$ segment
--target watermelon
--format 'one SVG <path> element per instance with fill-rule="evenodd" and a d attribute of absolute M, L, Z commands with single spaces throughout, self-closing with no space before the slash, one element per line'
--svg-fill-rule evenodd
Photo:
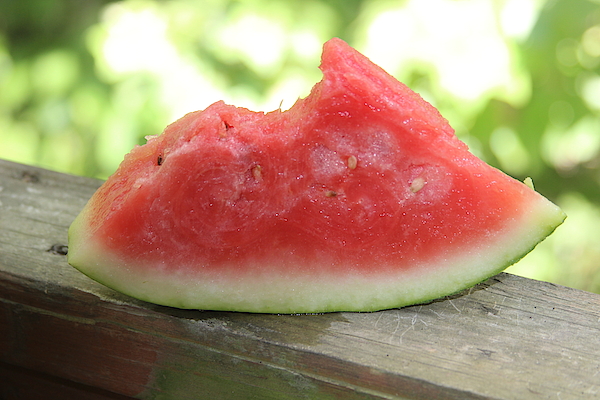
<path fill-rule="evenodd" d="M 288 111 L 256 112 L 218 102 L 201 111 L 191 112 L 167 127 L 161 135 L 147 138 L 147 143 L 134 148 L 111 177 L 99 188 L 70 227 L 68 259 L 73 266 L 104 285 L 141 300 L 178 308 L 273 313 L 310 313 L 340 311 L 372 311 L 422 303 L 461 291 L 494 275 L 520 259 L 564 221 L 565 215 L 558 207 L 526 185 L 510 177 L 474 156 L 435 108 L 340 39 L 333 38 L 324 45 L 321 67 L 323 78 L 305 99 L 299 99 Z"/>

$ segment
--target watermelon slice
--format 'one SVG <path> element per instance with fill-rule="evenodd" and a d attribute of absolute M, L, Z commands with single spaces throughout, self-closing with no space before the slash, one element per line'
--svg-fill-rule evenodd
<path fill-rule="evenodd" d="M 88 276 L 116 290 L 145 301 L 182 308 L 274 313 L 309 313 L 335 311 L 373 311 L 429 301 L 465 289 L 501 271 L 525 255 L 564 221 L 563 211 L 529 187 L 491 167 L 470 153 L 436 109 L 338 38 L 325 43 L 321 67 L 324 77 L 307 98 L 298 100 L 290 110 L 259 113 L 218 102 L 201 111 L 190 113 L 167 127 L 162 135 L 148 138 L 147 143 L 130 151 L 116 172 L 97 191 L 69 229 L 69 262 Z"/>

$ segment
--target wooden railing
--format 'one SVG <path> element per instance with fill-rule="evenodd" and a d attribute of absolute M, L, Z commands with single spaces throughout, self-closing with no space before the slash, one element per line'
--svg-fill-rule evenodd
<path fill-rule="evenodd" d="M 66 263 L 67 228 L 101 182 L 0 160 L 0 399 L 117 399 L 122 398 L 177 399 L 571 399 L 600 398 L 600 295 L 502 273 L 463 293 L 427 304 L 372 313 L 335 313 L 319 315 L 276 315 L 180 310 L 136 301 L 92 281 Z"/>

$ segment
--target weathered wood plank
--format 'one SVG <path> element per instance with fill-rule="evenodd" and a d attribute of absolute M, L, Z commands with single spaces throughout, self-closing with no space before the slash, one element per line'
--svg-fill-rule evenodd
<path fill-rule="evenodd" d="M 428 304 L 374 313 L 336 313 L 320 315 L 274 315 L 178 310 L 137 301 L 99 285 L 69 266 L 60 246 L 66 244 L 68 226 L 101 182 L 0 161 L 0 372 L 3 391 L 0 395 L 37 393 L 34 388 L 36 384 L 89 392 L 89 399 L 108 394 L 151 399 L 240 398 L 278 399 L 282 398 L 415 399 L 579 399 L 600 397 L 600 296 L 503 273 L 466 292 Z"/>
<path fill-rule="evenodd" d="M 83 385 L 68 380 L 56 378 L 55 376 L 42 374 L 38 372 L 24 369 L 13 365 L 7 365 L 0 363 L 0 398 L 4 400 L 37 399 L 49 399 L 54 400 L 65 399 L 88 400 L 126 400 L 132 398 L 120 395 L 97 388 Z"/>

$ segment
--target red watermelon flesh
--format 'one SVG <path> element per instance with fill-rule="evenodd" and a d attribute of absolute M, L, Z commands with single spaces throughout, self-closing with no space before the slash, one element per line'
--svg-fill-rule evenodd
<path fill-rule="evenodd" d="M 436 109 L 338 38 L 325 43 L 321 67 L 324 76 L 307 98 L 298 100 L 290 110 L 259 113 L 217 102 L 204 110 L 188 114 L 128 154 L 117 171 L 97 191 L 69 229 L 69 262 L 88 276 L 112 288 L 142 300 L 182 308 L 278 313 L 305 313 L 335 311 L 370 311 L 409 305 L 452 294 L 492 276 L 521 258 L 566 218 L 560 209 L 532 189 L 491 167 L 470 153 Z"/>

